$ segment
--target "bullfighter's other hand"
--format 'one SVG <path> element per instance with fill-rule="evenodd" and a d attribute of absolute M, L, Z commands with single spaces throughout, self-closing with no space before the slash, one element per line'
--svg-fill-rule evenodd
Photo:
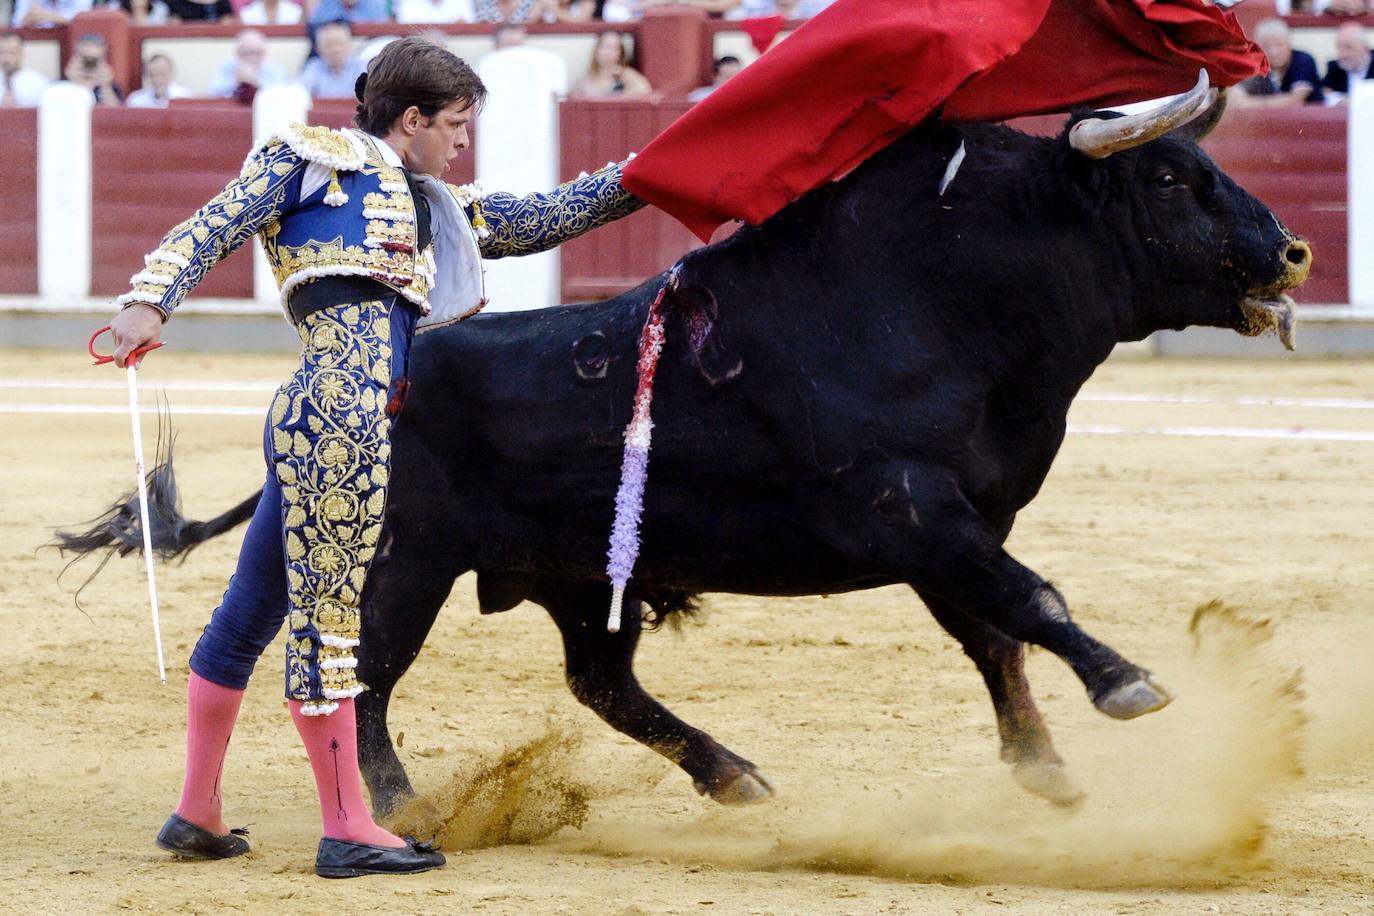
<path fill-rule="evenodd" d="M 125 368 L 128 357 L 134 350 L 156 341 L 161 337 L 163 321 L 161 312 L 149 305 L 142 303 L 135 303 L 123 309 L 111 323 L 111 332 L 115 346 L 114 361 L 118 367 Z"/>

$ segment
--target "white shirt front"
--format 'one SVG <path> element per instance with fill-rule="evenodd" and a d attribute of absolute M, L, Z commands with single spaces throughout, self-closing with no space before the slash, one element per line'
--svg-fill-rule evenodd
<path fill-rule="evenodd" d="M 168 87 L 167 98 L 158 98 L 151 87 L 143 87 L 130 94 L 125 102 L 125 107 L 140 108 L 167 108 L 170 99 L 177 99 L 192 98 L 193 94 L 188 89 L 174 83 Z"/>
<path fill-rule="evenodd" d="M 278 0 L 275 19 L 269 20 L 266 6 L 263 0 L 256 1 L 243 7 L 238 13 L 241 24 L 245 26 L 280 25 L 296 25 L 302 20 L 303 12 L 301 6 L 289 0 Z"/>
<path fill-rule="evenodd" d="M 399 0 L 394 7 L 396 22 L 408 24 L 425 24 L 470 23 L 475 20 L 475 11 L 473 0 L 418 0 Z"/>
<path fill-rule="evenodd" d="M 49 81 L 39 73 L 31 69 L 20 69 L 10 76 L 8 82 L 9 93 L 13 96 L 15 105 L 19 107 L 37 107 L 44 89 L 49 85 Z M 0 98 L 4 95 L 4 87 L 0 84 Z M 0 82 L 5 78 L 0 77 Z"/>

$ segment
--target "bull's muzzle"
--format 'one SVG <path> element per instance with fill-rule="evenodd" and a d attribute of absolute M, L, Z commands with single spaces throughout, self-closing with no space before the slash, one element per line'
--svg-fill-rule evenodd
<path fill-rule="evenodd" d="M 1241 311 L 1247 323 L 1239 332 L 1247 336 L 1256 336 L 1273 330 L 1287 350 L 1295 350 L 1295 317 L 1293 300 L 1285 292 L 1302 284 L 1310 273 L 1312 258 L 1310 246 L 1304 240 L 1290 240 L 1283 252 L 1284 271 L 1276 281 L 1262 289 L 1254 291 L 1241 302 Z"/>

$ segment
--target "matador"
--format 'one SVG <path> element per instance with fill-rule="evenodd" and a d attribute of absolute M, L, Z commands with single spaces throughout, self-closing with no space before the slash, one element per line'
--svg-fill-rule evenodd
<path fill-rule="evenodd" d="M 613 164 L 543 194 L 517 196 L 446 184 L 441 178 L 451 160 L 468 146 L 467 125 L 487 93 L 471 67 L 439 45 L 413 36 L 387 45 L 359 81 L 356 130 L 291 125 L 251 152 L 240 175 L 148 254 L 113 324 L 117 364 L 123 366 L 133 350 L 157 339 L 163 323 L 212 266 L 254 235 L 259 237 L 280 287 L 283 309 L 301 337 L 300 363 L 272 400 L 265 431 L 266 483 L 227 590 L 190 657 L 186 770 L 180 803 L 157 836 L 157 845 L 185 858 L 228 858 L 248 851 L 248 842 L 222 820 L 220 785 L 225 755 L 241 700 L 256 661 L 286 619 L 286 697 L 314 770 L 324 824 L 315 869 L 323 877 L 424 871 L 444 864 L 442 853 L 412 838 L 399 838 L 374 822 L 364 800 L 357 759 L 353 698 L 366 687 L 355 678 L 361 595 L 382 530 L 390 461 L 389 429 L 405 398 L 410 345 L 417 328 L 461 320 L 485 305 L 481 259 L 541 252 L 636 210 L 644 204 L 621 186 L 621 166 Z"/>

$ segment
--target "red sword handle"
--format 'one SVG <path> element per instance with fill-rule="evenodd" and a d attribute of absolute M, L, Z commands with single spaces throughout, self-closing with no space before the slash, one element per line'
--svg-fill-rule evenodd
<path fill-rule="evenodd" d="M 94 332 L 88 342 L 88 354 L 94 358 L 94 365 L 101 365 L 113 362 L 115 356 L 99 354 L 95 348 L 95 342 L 103 334 L 111 330 L 111 326 L 107 325 Z M 165 342 L 159 341 L 131 351 L 128 363 L 137 367 L 144 355 L 156 349 L 163 347 Z"/>

